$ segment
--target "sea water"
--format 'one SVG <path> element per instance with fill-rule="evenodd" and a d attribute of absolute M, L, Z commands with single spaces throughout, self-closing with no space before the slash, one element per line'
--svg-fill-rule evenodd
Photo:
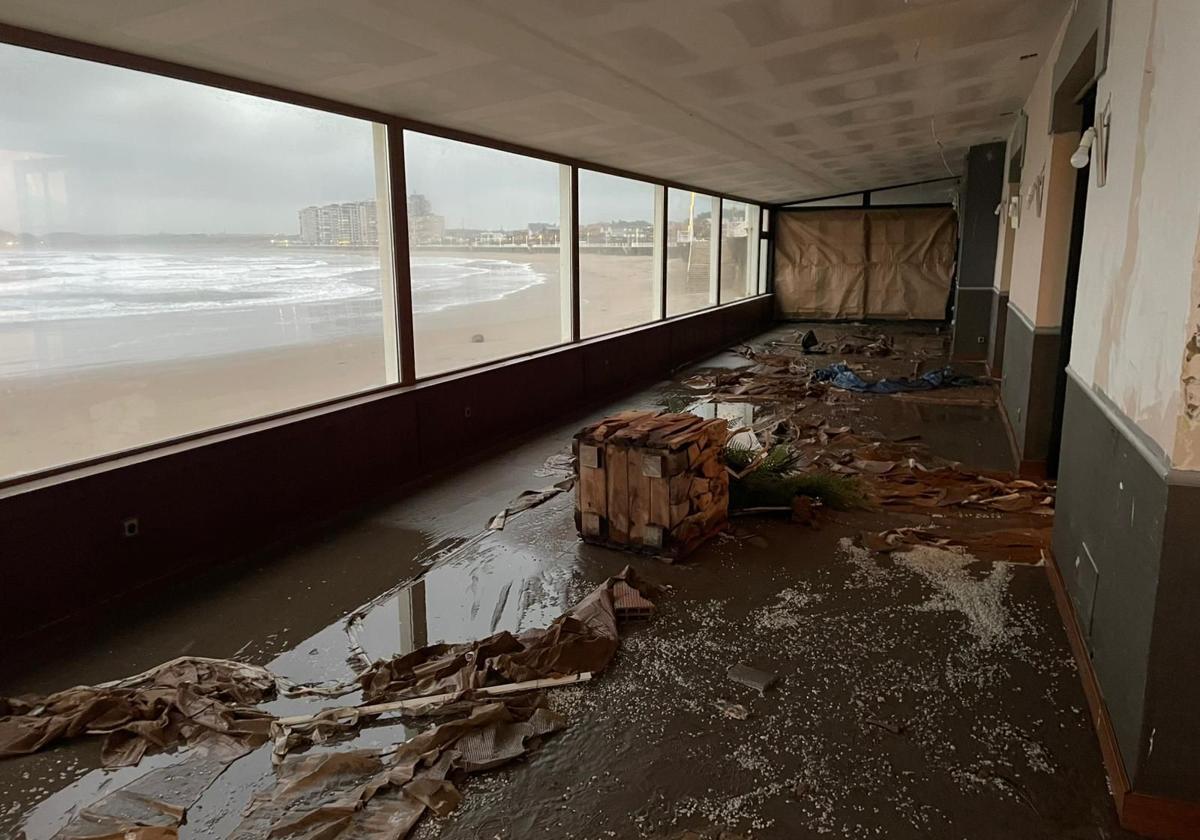
<path fill-rule="evenodd" d="M 0 376 L 19 376 L 118 364 L 166 361 L 384 334 L 379 255 L 370 251 L 268 247 L 259 245 L 138 250 L 90 250 L 0 249 Z M 417 254 L 410 262 L 415 316 L 496 300 L 545 281 L 529 264 L 513 259 Z"/>

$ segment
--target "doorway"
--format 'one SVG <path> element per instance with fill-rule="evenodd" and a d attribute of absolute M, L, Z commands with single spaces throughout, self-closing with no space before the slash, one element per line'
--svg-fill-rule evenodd
<path fill-rule="evenodd" d="M 1089 180 L 1093 168 L 1089 155 L 1089 163 L 1075 172 L 1074 193 L 1060 332 L 1059 354 L 1057 364 L 1051 432 L 1046 466 L 1048 478 L 1056 478 L 1059 462 L 1065 406 L 1065 398 L 1074 324 Z M 1094 125 L 1097 88 L 1093 85 L 1081 100 L 1081 134 Z M 1097 144 L 1093 143 L 1092 154 L 1096 154 Z"/>

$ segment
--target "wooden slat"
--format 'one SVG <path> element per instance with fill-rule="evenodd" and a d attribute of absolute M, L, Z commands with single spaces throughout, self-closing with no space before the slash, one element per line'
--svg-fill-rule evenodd
<path fill-rule="evenodd" d="M 643 541 L 643 531 L 650 521 L 650 478 L 644 475 L 642 450 L 630 449 L 627 456 L 627 465 L 629 504 L 629 536 L 631 544 L 640 545 Z"/>
<path fill-rule="evenodd" d="M 663 478 L 650 478 L 650 511 L 649 518 L 650 524 L 656 525 L 668 530 L 670 526 L 670 478 L 665 476 Z"/>
<path fill-rule="evenodd" d="M 628 448 L 608 443 L 605 452 L 607 487 L 607 514 L 609 525 L 609 540 L 626 545 L 629 541 L 629 531 L 630 525 L 628 509 Z"/>
<path fill-rule="evenodd" d="M 602 517 L 606 517 L 608 508 L 607 501 L 608 490 L 605 469 L 603 465 L 597 468 L 591 468 L 581 467 L 578 488 L 578 498 L 579 508 L 582 512 L 596 514 Z"/>

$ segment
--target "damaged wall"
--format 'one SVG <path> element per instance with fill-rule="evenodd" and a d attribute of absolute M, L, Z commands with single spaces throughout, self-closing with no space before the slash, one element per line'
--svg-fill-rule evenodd
<path fill-rule="evenodd" d="M 1023 108 L 1028 118 L 1020 182 L 1007 189 L 1019 198 L 1018 228 L 1012 232 L 1008 296 L 995 295 L 995 334 L 1004 336 L 992 368 L 1002 374 L 1002 403 L 1013 433 L 1017 459 L 1023 471 L 1040 472 L 1049 458 L 1056 378 L 1059 358 L 1062 309 L 1076 172 L 1068 161 L 1078 142 L 1079 132 L 1050 134 L 1053 70 L 1070 22 L 1069 16 L 1058 32 L 1053 49 L 1044 59 L 1034 87 Z M 1012 157 L 1014 147 L 1022 138 L 1010 137 L 1007 156 Z"/>
<path fill-rule="evenodd" d="M 1200 158 L 1194 143 L 1200 132 L 1200 102 L 1194 80 L 1200 76 L 1200 17 L 1194 4 L 1172 0 L 1113 0 L 1107 67 L 1097 84 L 1097 118 L 1111 112 L 1105 186 L 1096 186 L 1097 153 L 1093 149 L 1067 395 L 1054 548 L 1086 643 L 1102 697 L 1116 733 L 1121 759 L 1133 792 L 1186 802 L 1200 803 L 1200 775 L 1193 756 L 1200 754 L 1200 729 L 1195 724 L 1195 709 L 1200 707 L 1200 653 L 1194 643 L 1194 611 L 1200 600 L 1200 566 L 1196 564 L 1195 527 L 1200 508 L 1200 398 L 1192 410 L 1200 367 Z M 1053 141 L 1030 130 L 1030 153 L 1048 151 Z M 1052 305 L 1054 289 L 1038 290 L 1038 320 Z M 1014 263 L 1013 296 L 1028 277 L 1019 277 Z M 1018 252 L 1028 219 L 1024 216 L 1017 237 Z M 1047 116 L 1030 112 L 1031 125 Z M 1033 296 L 1022 286 L 1022 300 L 1031 301 Z"/>
<path fill-rule="evenodd" d="M 1114 28 L 1107 74 L 1099 80 L 1097 111 L 1111 107 L 1107 181 L 1102 189 L 1090 183 L 1071 367 L 1083 382 L 1104 394 L 1179 468 L 1200 469 L 1200 452 L 1194 426 L 1183 409 L 1185 387 L 1180 373 L 1189 363 L 1189 337 L 1195 329 L 1197 236 L 1200 225 L 1200 160 L 1194 141 L 1200 134 L 1200 115 L 1194 82 L 1200 75 L 1200 54 L 1194 49 L 1200 28 L 1193 5 L 1175 2 L 1116 2 L 1113 9 Z"/>

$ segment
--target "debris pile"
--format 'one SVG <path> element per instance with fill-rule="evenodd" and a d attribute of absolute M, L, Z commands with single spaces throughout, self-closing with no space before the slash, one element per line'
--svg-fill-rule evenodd
<path fill-rule="evenodd" d="M 308 754 L 289 758 L 278 771 L 276 786 L 253 797 L 242 822 L 230 836 L 231 840 L 272 837 L 404 839 L 428 809 L 443 817 L 455 809 L 462 798 L 451 777 L 492 769 L 533 751 L 543 737 L 564 728 L 566 720 L 542 706 L 540 696 L 474 705 L 466 716 L 441 723 L 390 750 L 360 750 Z"/>
<path fill-rule="evenodd" d="M 0 698 L 0 758 L 34 753 L 57 741 L 89 735 L 104 735 L 100 761 L 106 767 L 136 765 L 145 754 L 184 744 L 191 745 L 212 740 L 256 746 L 267 741 L 272 717 L 252 707 L 274 697 L 277 685 L 274 676 L 263 668 L 224 660 L 187 657 L 173 660 L 135 677 L 91 687 L 78 686 L 43 697 Z"/>
<path fill-rule="evenodd" d="M 576 516 L 577 529 L 585 541 L 617 547 L 652 551 L 672 559 L 680 559 L 727 526 L 729 479 L 719 456 L 729 434 L 725 419 L 703 419 L 692 413 L 680 414 L 652 411 L 626 411 L 586 427 L 574 437 L 579 471 Z"/>
<path fill-rule="evenodd" d="M 534 751 L 543 738 L 565 727 L 566 719 L 545 707 L 540 689 L 586 682 L 609 666 L 618 649 L 620 622 L 651 617 L 659 590 L 628 569 L 603 583 L 547 627 L 516 634 L 504 632 L 467 644 L 436 644 L 374 664 L 357 678 L 364 703 L 281 719 L 255 707 L 280 695 L 322 695 L 321 686 L 296 686 L 260 667 L 232 661 L 191 657 L 174 660 L 134 677 L 92 687 L 77 687 L 42 698 L 0 698 L 0 756 L 25 755 L 63 739 L 88 734 L 105 734 L 103 762 L 108 767 L 137 764 L 149 751 L 179 746 L 192 747 L 176 764 L 156 769 L 79 810 L 56 838 L 102 837 L 159 840 L 176 837 L 188 810 L 230 764 L 274 737 L 275 786 L 254 796 L 232 837 L 404 838 L 427 810 L 444 816 L 460 802 L 456 778 L 496 767 Z M 335 739 L 372 724 L 385 713 L 400 713 L 405 720 L 436 715 L 441 722 L 408 740 L 382 750 L 336 750 Z M 290 748 L 322 743 L 322 752 L 288 757 Z"/>

